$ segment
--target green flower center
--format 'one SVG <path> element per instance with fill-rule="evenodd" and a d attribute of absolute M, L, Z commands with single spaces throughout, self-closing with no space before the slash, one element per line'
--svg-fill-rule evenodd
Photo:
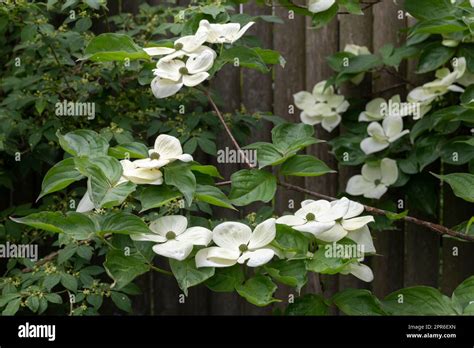
<path fill-rule="evenodd" d="M 306 220 L 309 221 L 314 221 L 315 219 L 315 215 L 312 213 L 308 213 L 306 216 Z"/>
<path fill-rule="evenodd" d="M 166 238 L 169 240 L 175 239 L 176 235 L 173 231 L 170 231 L 166 233 Z"/>
<path fill-rule="evenodd" d="M 376 179 L 374 182 L 374 184 L 378 186 L 379 185 L 381 184 L 381 180 L 380 179 Z"/>
<path fill-rule="evenodd" d="M 183 48 L 183 44 L 181 43 L 175 43 L 174 47 L 176 51 L 177 50 L 181 50 Z"/>
<path fill-rule="evenodd" d="M 239 246 L 239 250 L 242 252 L 244 252 L 248 250 L 248 248 L 246 244 L 242 244 Z"/>
<path fill-rule="evenodd" d="M 150 158 L 153 160 L 159 160 L 160 158 L 160 157 L 159 153 L 155 152 L 154 152 L 150 154 Z"/>
<path fill-rule="evenodd" d="M 185 67 L 183 67 L 179 69 L 179 73 L 183 75 L 188 75 L 189 73 L 188 69 Z"/>

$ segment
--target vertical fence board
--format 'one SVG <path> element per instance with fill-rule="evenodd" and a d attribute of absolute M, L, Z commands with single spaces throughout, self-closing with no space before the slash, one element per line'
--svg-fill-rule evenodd
<path fill-rule="evenodd" d="M 272 111 L 273 103 L 273 84 L 272 73 L 263 74 L 254 70 L 246 69 L 242 69 L 242 107 L 249 113 Z M 270 49 L 273 47 L 273 25 L 270 23 L 259 21 L 250 29 L 248 33 L 257 37 L 261 43 L 263 48 Z M 271 142 L 271 133 L 272 125 L 268 122 L 262 120 L 256 129 L 252 129 L 252 133 L 248 140 L 248 144 L 260 141 Z M 263 15 L 272 15 L 272 7 L 259 5 L 250 2 L 242 6 L 244 13 L 252 16 Z M 270 314 L 271 307 L 264 308 L 258 307 L 249 303 L 241 298 L 242 304 L 242 312 L 247 315 L 266 314 Z M 255 203 L 243 209 L 244 214 L 248 214 L 256 211 L 265 204 Z"/>
<path fill-rule="evenodd" d="M 326 61 L 326 57 L 338 51 L 339 40 L 338 33 L 338 21 L 335 19 L 325 27 L 317 30 L 311 28 L 311 18 L 306 18 L 306 90 L 311 91 L 315 84 L 321 81 L 328 79 L 333 73 Z M 307 189 L 334 197 L 338 194 L 338 178 L 337 174 L 329 174 L 319 177 L 306 179 L 306 187 Z M 332 276 L 317 275 L 313 274 L 309 279 L 306 292 L 318 292 L 323 291 L 328 298 L 337 291 L 338 285 L 338 277 Z M 321 143 L 310 147 L 307 152 L 322 160 L 330 167 L 337 170 L 338 165 L 337 161 L 333 155 L 329 153 L 330 149 L 328 143 Z M 331 133 L 327 132 L 318 125 L 315 129 L 315 134 L 318 139 L 328 141 L 337 136 L 337 128 Z"/>
<path fill-rule="evenodd" d="M 372 285 L 377 295 L 381 297 L 396 289 L 403 287 L 404 244 L 403 225 L 399 225 L 395 231 L 377 231 L 374 236 L 378 256 L 372 257 L 372 262 L 375 278 Z M 378 51 L 383 46 L 390 43 L 397 47 L 401 44 L 401 40 L 400 30 L 406 26 L 406 20 L 400 20 L 398 17 L 398 11 L 403 7 L 390 1 L 377 4 L 373 8 L 374 16 L 373 20 L 374 42 L 374 52 Z M 373 92 L 377 93 L 396 86 L 401 83 L 400 79 L 387 73 L 382 71 L 375 76 L 373 83 Z M 405 87 L 392 89 L 381 96 L 387 99 L 398 93 L 404 98 Z M 392 195 L 385 195 L 385 199 L 390 198 L 396 201 L 399 199 L 396 193 Z M 406 67 L 401 66 L 398 73 L 403 76 Z"/>
<path fill-rule="evenodd" d="M 364 11 L 364 16 L 351 15 L 345 14 L 339 15 L 339 50 L 343 50 L 347 44 L 353 44 L 361 46 L 365 46 L 372 50 L 372 23 L 373 19 L 371 6 Z M 371 93 L 371 84 L 370 77 L 368 74 L 360 85 L 356 86 L 347 83 L 341 90 L 342 94 L 347 98 L 354 97 L 368 97 Z M 364 288 L 368 285 L 351 275 L 339 275 L 339 290 L 347 288 Z M 350 177 L 359 173 L 359 168 L 339 165 L 339 183 L 340 191 L 344 191 L 346 184 Z M 342 126 L 340 128 L 341 135 L 345 131 Z"/>
<path fill-rule="evenodd" d="M 274 114 L 284 118 L 290 122 L 299 122 L 299 116 L 297 113 L 289 114 L 289 105 L 293 105 L 293 94 L 305 89 L 305 19 L 304 17 L 293 14 L 283 7 L 275 5 L 275 14 L 283 19 L 285 23 L 274 26 L 273 39 L 274 49 L 280 52 L 286 60 L 286 64 L 284 68 L 279 66 L 275 68 L 274 95 Z M 281 214 L 285 211 L 290 211 L 294 212 L 304 198 L 302 194 L 285 189 L 279 188 L 275 198 L 275 206 L 276 212 Z M 288 294 L 292 293 L 294 289 L 289 289 L 281 286 L 276 295 L 284 301 L 288 299 Z M 304 186 L 304 179 L 290 179 L 289 182 L 300 186 Z M 290 200 L 295 205 L 289 206 Z"/>
<path fill-rule="evenodd" d="M 406 223 L 405 226 L 405 265 L 404 286 L 420 285 L 437 286 L 439 275 L 439 270 L 440 238 L 436 233 L 422 227 Z M 417 61 L 410 61 L 407 66 L 407 76 L 408 80 L 415 84 L 420 85 L 431 79 L 422 75 L 418 75 L 415 73 Z M 410 212 L 411 215 L 415 215 L 428 220 L 433 218 L 421 213 L 416 207 L 412 206 L 407 202 L 406 207 Z M 413 25 L 417 22 L 409 17 L 408 24 Z M 433 165 L 438 169 L 438 164 Z M 414 89 L 414 86 L 409 87 Z"/>

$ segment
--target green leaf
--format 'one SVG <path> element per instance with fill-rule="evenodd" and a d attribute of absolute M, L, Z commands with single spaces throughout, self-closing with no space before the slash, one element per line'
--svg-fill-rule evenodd
<path fill-rule="evenodd" d="M 57 273 L 52 273 L 54 274 L 49 274 L 45 277 L 43 281 L 43 285 L 46 289 L 50 290 L 60 282 L 60 275 Z"/>
<path fill-rule="evenodd" d="M 245 279 L 244 271 L 241 264 L 237 264 L 231 267 L 220 268 L 216 268 L 214 275 L 206 281 L 206 286 L 210 289 L 215 292 L 233 292 L 235 289 L 235 287 L 243 283 Z"/>
<path fill-rule="evenodd" d="M 78 282 L 76 278 L 72 275 L 68 273 L 64 273 L 64 272 L 60 274 L 61 279 L 60 280 L 62 285 L 67 289 L 73 292 L 76 292 L 77 290 Z"/>
<path fill-rule="evenodd" d="M 325 11 L 313 14 L 312 18 L 312 22 L 314 29 L 316 29 L 321 28 L 329 23 L 337 14 L 339 7 L 337 3 L 335 3 L 335 4 Z"/>
<path fill-rule="evenodd" d="M 388 313 L 392 315 L 455 315 L 456 313 L 452 305 L 451 299 L 439 292 L 439 290 L 425 286 L 417 286 L 398 290 L 388 295 L 383 302 L 383 309 Z"/>
<path fill-rule="evenodd" d="M 449 184 L 453 191 L 456 196 L 464 200 L 469 202 L 474 203 L 474 175 L 466 173 L 451 173 L 453 174 L 441 175 L 433 174 L 433 175 Z"/>
<path fill-rule="evenodd" d="M 282 301 L 272 297 L 277 288 L 276 284 L 271 281 L 269 277 L 261 275 L 257 275 L 249 279 L 243 284 L 236 286 L 236 290 L 240 296 L 244 297 L 247 301 L 257 306 L 261 307 L 266 306 L 274 302 L 280 302 Z"/>
<path fill-rule="evenodd" d="M 226 63 L 231 63 L 235 66 L 239 66 L 247 68 L 254 69 L 263 73 L 267 73 L 270 71 L 265 62 L 262 58 L 253 48 L 242 46 L 234 46 L 229 49 L 225 50 L 219 57 L 214 64 L 213 71 L 217 71 L 221 69 Z"/>
<path fill-rule="evenodd" d="M 307 280 L 306 269 L 304 260 L 278 260 L 270 263 L 264 266 L 264 268 L 273 279 L 279 282 L 296 288 L 299 293 L 302 287 L 306 284 Z"/>
<path fill-rule="evenodd" d="M 272 141 L 276 148 L 283 153 L 285 153 L 290 150 L 299 150 L 302 143 L 302 139 L 305 140 L 312 137 L 314 133 L 314 127 L 301 123 L 282 123 L 272 129 Z"/>
<path fill-rule="evenodd" d="M 189 207 L 192 202 L 196 188 L 196 179 L 190 168 L 189 164 L 183 163 L 173 162 L 172 164 L 168 165 L 164 169 L 164 173 L 165 183 L 172 186 L 176 187 L 184 196 Z"/>
<path fill-rule="evenodd" d="M 104 137 L 93 131 L 89 130 L 76 130 L 63 135 L 58 132 L 56 134 L 59 140 L 59 143 L 62 149 L 73 156 L 83 156 L 94 157 L 107 155 L 107 153 L 109 146 L 107 141 Z"/>
<path fill-rule="evenodd" d="M 454 8 L 451 4 L 449 0 L 405 0 L 405 10 L 411 14 L 415 18 L 424 20 L 429 19 L 443 18 L 449 15 L 453 12 Z"/>
<path fill-rule="evenodd" d="M 145 262 L 143 257 L 132 254 L 128 256 L 125 255 L 123 250 L 112 249 L 108 251 L 104 265 L 106 272 L 114 281 L 111 287 L 115 290 L 119 290 L 131 282 L 138 276 L 149 271 L 150 267 Z"/>
<path fill-rule="evenodd" d="M 293 157 L 292 157 L 283 163 L 280 170 L 280 174 L 287 176 L 320 176 L 329 173 L 333 173 L 337 172 L 330 168 L 322 161 L 310 155 L 298 155 Z"/>
<path fill-rule="evenodd" d="M 133 214 L 124 212 L 120 212 L 107 215 L 103 218 L 100 224 L 100 233 L 103 234 L 109 233 L 128 234 L 143 234 L 150 233 L 149 229 L 145 222 L 137 216 Z"/>
<path fill-rule="evenodd" d="M 336 274 L 341 272 L 348 264 L 354 261 L 351 259 L 346 259 L 329 254 L 324 246 L 320 246 L 318 250 L 314 254 L 312 258 L 306 261 L 306 267 L 308 271 L 324 274 Z M 329 243 L 328 246 L 333 247 Z"/>
<path fill-rule="evenodd" d="M 36 228 L 51 232 L 58 233 L 62 233 L 64 232 L 62 227 L 65 222 L 65 217 L 61 213 L 57 212 L 42 212 L 38 213 L 34 213 L 22 218 L 9 218 L 14 222 L 27 225 Z"/>
<path fill-rule="evenodd" d="M 360 55 L 358 56 L 349 57 L 348 60 L 347 66 L 343 66 L 341 70 L 341 74 L 358 74 L 363 72 L 367 72 L 374 68 L 381 66 L 383 63 L 380 57 L 373 55 Z"/>
<path fill-rule="evenodd" d="M 122 144 L 109 148 L 108 155 L 120 159 L 126 159 L 135 158 L 139 159 L 148 158 L 148 147 L 141 143 L 135 142 L 130 143 L 126 143 Z"/>
<path fill-rule="evenodd" d="M 441 67 L 446 63 L 455 55 L 456 49 L 451 47 L 448 47 L 437 44 L 434 44 L 427 47 L 422 53 L 419 59 L 417 69 L 417 73 L 421 74 L 433 71 Z"/>
<path fill-rule="evenodd" d="M 363 289 L 347 289 L 334 295 L 331 300 L 341 311 L 347 315 L 351 315 L 376 316 L 385 315 L 385 313 L 380 302 L 370 291 Z"/>
<path fill-rule="evenodd" d="M 182 194 L 178 191 L 174 189 L 167 186 L 148 186 L 142 190 L 139 197 L 142 207 L 141 212 L 154 208 L 158 208 L 182 197 Z"/>
<path fill-rule="evenodd" d="M 5 306 L 8 303 L 14 299 L 21 297 L 21 295 L 22 294 L 14 292 L 16 293 L 5 293 L 0 296 L 0 308 Z"/>
<path fill-rule="evenodd" d="M 462 22 L 458 20 L 450 19 L 435 19 L 431 20 L 427 20 L 419 23 L 411 29 L 411 34 L 446 34 L 460 32 L 466 30 L 467 26 Z"/>
<path fill-rule="evenodd" d="M 58 256 L 57 261 L 59 265 L 60 265 L 67 261 L 68 260 L 76 253 L 78 246 L 74 244 L 68 244 L 62 249 L 58 252 Z"/>
<path fill-rule="evenodd" d="M 259 142 L 259 143 L 250 144 L 244 148 L 246 149 L 255 150 L 257 154 L 257 159 L 259 166 L 259 170 L 269 165 L 277 165 L 282 163 L 288 158 L 296 153 L 294 153 L 288 156 L 284 156 L 276 147 L 276 146 L 270 143 Z"/>
<path fill-rule="evenodd" d="M 131 313 L 132 311 L 132 304 L 130 298 L 126 295 L 122 293 L 114 291 L 111 291 L 111 298 L 115 305 L 120 309 L 126 312 Z"/>
<path fill-rule="evenodd" d="M 73 158 L 68 158 L 61 161 L 56 164 L 48 171 L 43 179 L 42 185 L 42 189 L 38 199 L 50 193 L 58 191 L 63 189 L 72 183 L 79 180 L 83 179 L 85 177 L 75 168 L 75 163 Z"/>
<path fill-rule="evenodd" d="M 220 178 L 222 179 L 223 178 L 216 167 L 212 165 L 193 165 L 190 167 L 191 171 L 199 172 L 199 173 L 207 175 L 213 177 Z"/>
<path fill-rule="evenodd" d="M 20 307 L 21 300 L 20 298 L 16 298 L 16 299 L 11 300 L 6 307 L 2 312 L 2 315 L 5 316 L 12 316 L 16 314 Z"/>
<path fill-rule="evenodd" d="M 275 177 L 271 173 L 255 169 L 249 170 L 242 170 L 235 173 L 231 176 L 232 185 L 229 197 L 233 204 L 240 206 L 244 206 L 257 201 L 269 202 L 274 197 L 277 187 L 277 182 Z"/>
<path fill-rule="evenodd" d="M 183 261 L 179 261 L 174 259 L 169 259 L 169 262 L 172 272 L 176 279 L 180 288 L 187 297 L 188 294 L 188 288 L 202 283 L 214 275 L 215 269 L 211 267 L 196 268 L 195 261 L 194 257 Z"/>
<path fill-rule="evenodd" d="M 469 85 L 461 96 L 461 102 L 464 107 L 469 108 L 474 108 L 474 85 Z"/>
<path fill-rule="evenodd" d="M 47 301 L 53 303 L 58 304 L 62 304 L 63 302 L 61 296 L 55 293 L 48 293 L 50 294 L 45 294 L 45 297 Z"/>
<path fill-rule="evenodd" d="M 208 185 L 197 185 L 195 196 L 195 198 L 199 201 L 205 202 L 213 205 L 230 209 L 236 210 L 232 205 L 230 201 L 224 193 L 216 187 Z"/>
<path fill-rule="evenodd" d="M 471 276 L 462 282 L 454 291 L 452 297 L 454 302 L 458 304 L 463 311 L 471 304 L 473 303 L 474 299 L 474 276 Z"/>
<path fill-rule="evenodd" d="M 317 294 L 307 294 L 301 297 L 297 297 L 294 301 L 294 303 L 289 304 L 285 311 L 285 315 L 294 316 L 323 316 L 328 315 L 328 311 L 329 307 L 324 299 L 321 295 Z"/>
<path fill-rule="evenodd" d="M 39 307 L 39 298 L 36 296 L 29 296 L 26 301 L 26 304 L 29 309 L 33 312 L 36 313 Z"/>
<path fill-rule="evenodd" d="M 135 60 L 139 59 L 150 60 L 150 56 L 139 46 L 133 42 L 132 38 L 124 34 L 110 33 L 104 33 L 95 37 L 90 41 L 85 50 L 85 56 L 81 59 L 87 59 L 100 62 L 109 61 L 116 61 Z"/>
<path fill-rule="evenodd" d="M 308 253 L 309 241 L 301 232 L 297 231 L 286 225 L 278 224 L 276 226 L 276 235 L 274 240 L 272 244 L 286 253 L 291 254 L 294 258 L 301 257 L 306 258 Z"/>

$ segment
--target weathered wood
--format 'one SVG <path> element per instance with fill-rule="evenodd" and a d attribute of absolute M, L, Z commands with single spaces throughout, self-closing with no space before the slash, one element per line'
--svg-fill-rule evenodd
<path fill-rule="evenodd" d="M 297 15 L 280 6 L 275 6 L 275 14 L 284 20 L 284 24 L 274 25 L 273 39 L 274 49 L 280 52 L 286 60 L 286 64 L 284 68 L 277 66 L 275 70 L 274 93 L 274 114 L 279 116 L 291 122 L 299 122 L 299 114 L 296 112 L 292 114 L 289 113 L 289 106 L 293 104 L 293 94 L 305 89 L 305 18 Z M 275 212 L 281 214 L 286 211 L 293 212 L 298 209 L 301 201 L 304 200 L 304 195 L 284 189 L 279 188 L 275 198 Z M 289 294 L 294 294 L 294 290 L 281 286 L 277 292 L 277 297 L 285 301 L 281 304 L 286 306 Z M 304 187 L 304 179 L 289 179 L 290 182 Z"/>
<path fill-rule="evenodd" d="M 370 7 L 364 11 L 364 15 L 362 16 L 344 14 L 339 16 L 339 50 L 342 51 L 347 44 L 353 44 L 361 46 L 365 46 L 372 51 L 373 32 L 372 27 L 373 21 L 372 8 Z M 352 97 L 369 97 L 372 93 L 370 75 L 366 74 L 364 81 L 360 85 L 356 86 L 349 83 L 344 86 L 341 90 L 342 94 L 347 98 Z M 339 165 L 339 183 L 340 191 L 344 191 L 348 180 L 352 176 L 360 173 L 359 168 Z M 342 274 L 339 278 L 339 290 L 347 288 L 366 288 L 367 284 L 350 275 L 344 276 Z M 340 134 L 345 132 L 344 128 L 340 127 Z"/>
<path fill-rule="evenodd" d="M 307 17 L 306 24 L 306 90 L 311 91 L 315 84 L 327 79 L 335 73 L 330 68 L 326 61 L 326 57 L 338 51 L 339 44 L 338 29 L 338 22 L 336 18 L 329 25 L 317 30 L 311 28 L 311 19 Z M 306 187 L 310 190 L 322 193 L 333 197 L 337 196 L 338 190 L 338 174 L 329 174 L 319 177 L 306 179 Z M 326 276 L 313 274 L 309 279 L 305 292 L 320 292 L 324 290 L 325 296 L 330 297 L 338 290 L 338 276 Z M 313 155 L 322 160 L 330 167 L 337 170 L 338 166 L 337 161 L 333 155 L 329 153 L 331 147 L 326 143 L 321 143 L 310 147 L 306 153 Z M 328 141 L 335 137 L 338 133 L 337 128 L 330 134 L 319 126 L 315 128 L 315 136 L 319 139 Z M 323 284 L 324 289 L 321 289 L 321 284 Z"/>

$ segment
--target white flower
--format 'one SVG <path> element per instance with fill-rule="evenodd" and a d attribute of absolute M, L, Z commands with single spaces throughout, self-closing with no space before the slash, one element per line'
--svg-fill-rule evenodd
<path fill-rule="evenodd" d="M 144 48 L 144 50 L 148 55 L 152 56 L 156 56 L 167 55 L 160 60 L 164 61 L 169 61 L 176 58 L 180 58 L 186 55 L 189 56 L 197 53 L 205 42 L 207 37 L 207 33 L 204 29 L 198 30 L 195 35 L 184 36 L 176 40 L 173 48 L 165 47 L 154 47 Z"/>
<path fill-rule="evenodd" d="M 344 267 L 346 268 L 339 273 L 344 274 L 351 274 L 358 278 L 359 279 L 366 282 L 370 282 L 373 281 L 374 277 L 372 270 L 367 265 L 359 263 L 351 263 Z"/>
<path fill-rule="evenodd" d="M 136 184 L 162 185 L 163 181 L 163 176 L 160 170 L 156 168 L 150 168 L 138 167 L 135 162 L 137 161 L 132 162 L 128 160 L 123 160 L 119 162 L 121 162 L 123 169 L 122 176 L 126 179 Z"/>
<path fill-rule="evenodd" d="M 232 266 L 238 262 L 242 264 L 247 261 L 247 266 L 252 267 L 260 266 L 270 261 L 276 253 L 268 245 L 274 240 L 276 233 L 275 219 L 272 218 L 265 221 L 256 226 L 253 232 L 247 225 L 237 222 L 225 222 L 215 227 L 212 233 L 212 239 L 217 246 L 206 248 L 198 251 L 196 255 L 196 267 L 227 267 Z"/>
<path fill-rule="evenodd" d="M 211 43 L 233 43 L 242 37 L 245 33 L 255 22 L 250 22 L 241 28 L 241 25 L 238 23 L 216 24 L 212 24 L 205 20 L 201 20 L 199 24 L 198 33 L 200 30 L 206 33 L 206 42 Z"/>
<path fill-rule="evenodd" d="M 470 0 L 470 4 L 473 8 L 474 6 L 474 0 Z"/>
<path fill-rule="evenodd" d="M 463 93 L 464 89 L 454 84 L 458 80 L 462 78 L 466 70 L 466 60 L 463 56 L 455 60 L 456 63 L 452 72 L 447 68 L 443 68 L 436 71 L 436 80 L 427 83 L 420 87 L 415 88 L 408 94 L 407 99 L 410 102 L 421 103 L 423 111 L 420 115 L 416 115 L 415 119 L 421 119 L 431 108 L 431 103 L 438 98 L 444 95 L 450 91 Z"/>
<path fill-rule="evenodd" d="M 308 10 L 313 13 L 317 13 L 326 11 L 327 10 L 335 4 L 335 0 L 309 0 L 308 5 Z"/>
<path fill-rule="evenodd" d="M 383 119 L 388 116 L 399 116 L 403 117 L 408 115 L 410 112 L 409 107 L 404 107 L 405 103 L 401 103 L 400 95 L 394 95 L 388 102 L 383 98 L 378 98 L 374 99 L 367 104 L 365 110 L 359 116 L 358 121 L 379 121 Z"/>
<path fill-rule="evenodd" d="M 350 178 L 347 184 L 346 191 L 348 193 L 355 196 L 362 195 L 367 198 L 379 199 L 388 189 L 388 187 L 396 182 L 398 178 L 398 170 L 396 161 L 384 157 L 379 164 L 374 166 L 368 164 L 364 164 L 361 171 L 361 175 L 356 175 Z"/>
<path fill-rule="evenodd" d="M 276 220 L 276 223 L 290 226 L 294 229 L 303 232 L 307 232 L 312 234 L 318 238 L 325 240 L 324 232 L 332 228 L 335 224 L 334 219 L 326 218 L 323 214 L 330 210 L 331 206 L 330 202 L 325 200 L 312 201 L 312 200 L 302 201 L 302 208 L 295 212 L 294 215 L 286 215 L 281 217 Z"/>
<path fill-rule="evenodd" d="M 371 53 L 368 48 L 364 46 L 360 46 L 353 44 L 347 44 L 344 49 L 344 52 L 346 52 L 356 55 L 354 56 L 365 55 L 370 55 Z M 365 72 L 361 72 L 354 77 L 350 80 L 353 84 L 358 85 L 362 82 L 365 76 Z"/>
<path fill-rule="evenodd" d="M 367 224 L 375 220 L 372 216 L 359 216 L 364 210 L 363 205 L 343 197 L 339 200 L 331 202 L 323 200 L 306 200 L 301 203 L 302 209 L 298 210 L 294 216 L 284 216 L 278 219 L 277 223 L 285 224 L 299 231 L 312 233 L 318 239 L 327 242 L 336 242 L 347 236 L 349 238 L 360 245 L 363 245 L 365 252 L 370 253 L 375 252 L 375 248 Z"/>
<path fill-rule="evenodd" d="M 367 129 L 367 133 L 371 136 L 361 141 L 360 147 L 364 153 L 368 155 L 373 153 L 378 152 L 386 148 L 391 144 L 403 136 L 409 133 L 409 130 L 403 130 L 403 119 L 399 116 L 389 116 L 383 120 L 382 126 L 376 122 L 370 123 Z"/>
<path fill-rule="evenodd" d="M 193 245 L 206 246 L 210 243 L 212 236 L 211 230 L 201 227 L 193 227 L 187 228 L 188 220 L 183 216 L 176 215 L 172 216 L 165 216 L 157 219 L 152 222 L 149 227 L 152 233 L 144 234 L 131 234 L 131 238 L 136 241 L 152 241 L 160 244 L 154 245 L 152 249 L 156 254 L 182 261 L 187 258 L 193 249 Z"/>
<path fill-rule="evenodd" d="M 179 140 L 175 137 L 165 134 L 161 134 L 156 138 L 153 149 L 149 150 L 149 158 L 136 160 L 133 163 L 137 168 L 156 169 L 164 166 L 176 160 L 179 160 L 183 162 L 189 162 L 193 160 L 192 156 L 188 154 L 184 154 Z"/>
<path fill-rule="evenodd" d="M 153 71 L 155 76 L 151 83 L 152 92 L 156 98 L 164 98 L 176 94 L 183 86 L 193 87 L 201 83 L 209 77 L 208 70 L 212 67 L 216 55 L 215 51 L 207 47 L 202 46 L 186 60 L 186 64 L 184 61 L 177 59 L 170 60 L 160 59 Z"/>
<path fill-rule="evenodd" d="M 349 103 L 345 100 L 344 96 L 335 94 L 334 89 L 332 86 L 325 89 L 326 81 L 322 81 L 314 86 L 312 93 L 304 91 L 299 92 L 294 95 L 294 100 L 295 104 L 302 112 L 300 115 L 301 121 L 306 124 L 312 125 L 321 124 L 324 129 L 330 132 L 340 124 L 342 118 L 341 118 L 340 114 L 345 112 L 349 107 Z"/>

